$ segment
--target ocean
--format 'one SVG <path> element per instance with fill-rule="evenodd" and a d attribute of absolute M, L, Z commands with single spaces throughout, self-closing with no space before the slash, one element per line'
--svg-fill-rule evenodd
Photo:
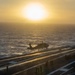
<path fill-rule="evenodd" d="M 17 55 L 27 54 L 38 51 L 39 50 L 28 50 L 27 48 L 29 43 L 32 43 L 32 46 L 38 45 L 37 44 L 42 42 L 42 41 L 47 43 L 49 44 L 49 48 L 52 48 L 62 46 L 70 46 L 75 45 L 75 26 L 73 25 L 17 25 L 19 24 L 15 25 L 11 24 L 10 25 L 6 24 L 1 24 L 0 27 L 0 58 L 1 58 Z"/>

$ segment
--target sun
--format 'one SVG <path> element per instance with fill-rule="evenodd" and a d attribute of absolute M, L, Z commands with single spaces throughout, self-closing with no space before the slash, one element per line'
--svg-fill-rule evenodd
<path fill-rule="evenodd" d="M 28 4 L 23 8 L 22 13 L 23 17 L 28 19 L 29 20 L 34 20 L 32 21 L 37 20 L 41 20 L 45 18 L 46 18 L 47 14 L 46 10 L 45 9 L 42 4 L 38 3 L 30 3 Z"/>

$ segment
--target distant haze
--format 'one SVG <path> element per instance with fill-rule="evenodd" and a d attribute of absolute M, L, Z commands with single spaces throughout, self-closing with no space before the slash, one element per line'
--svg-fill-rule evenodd
<path fill-rule="evenodd" d="M 42 4 L 48 12 L 48 13 L 52 13 L 50 14 L 48 14 L 48 18 L 43 21 L 40 21 L 36 23 L 41 23 L 56 24 L 75 24 L 75 0 L 0 0 L 0 22 L 6 22 L 21 23 L 31 23 L 33 22 L 26 20 L 28 19 L 23 18 L 21 12 L 22 8 L 25 7 L 26 4 L 32 2 L 38 2 Z"/>

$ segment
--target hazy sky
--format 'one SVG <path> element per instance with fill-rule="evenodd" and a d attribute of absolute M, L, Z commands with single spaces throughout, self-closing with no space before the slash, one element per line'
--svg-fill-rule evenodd
<path fill-rule="evenodd" d="M 22 17 L 21 12 L 22 8 L 25 7 L 26 4 L 30 2 L 38 2 L 42 4 L 44 6 L 48 13 L 52 13 L 51 14 L 51 16 L 50 18 L 50 14 L 48 14 L 48 18 L 43 22 L 50 23 L 55 23 L 53 24 L 58 23 L 62 23 L 60 24 L 66 23 L 75 24 L 75 0 L 0 0 L 0 22 L 26 22 L 24 23 L 29 22 L 24 18 Z"/>

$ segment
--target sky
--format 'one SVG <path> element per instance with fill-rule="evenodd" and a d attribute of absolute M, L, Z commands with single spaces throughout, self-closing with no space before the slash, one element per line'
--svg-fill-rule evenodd
<path fill-rule="evenodd" d="M 45 21 L 41 21 L 41 23 L 57 24 L 75 24 L 75 0 L 0 0 L 0 22 L 10 22 L 19 23 L 17 22 L 26 23 L 32 23 L 30 22 L 23 17 L 21 12 L 22 10 L 25 6 L 27 4 L 31 2 L 38 2 L 42 4 L 45 8 L 48 13 L 49 13 L 47 19 L 46 17 Z"/>

